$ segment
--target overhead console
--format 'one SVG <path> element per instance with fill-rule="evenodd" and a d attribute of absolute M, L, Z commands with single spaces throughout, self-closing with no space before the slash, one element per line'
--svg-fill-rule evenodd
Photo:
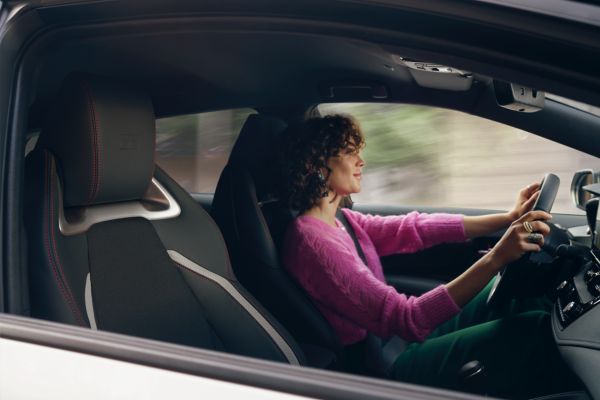
<path fill-rule="evenodd" d="M 466 91 L 470 89 L 473 83 L 473 75 L 471 72 L 460 70 L 456 68 L 434 62 L 422 61 L 393 54 L 392 58 L 396 64 L 406 67 L 417 84 L 422 87 L 445 90 L 456 91 Z"/>

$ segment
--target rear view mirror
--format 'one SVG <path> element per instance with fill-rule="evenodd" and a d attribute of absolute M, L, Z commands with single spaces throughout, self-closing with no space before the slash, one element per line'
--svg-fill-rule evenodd
<path fill-rule="evenodd" d="M 493 86 L 497 103 L 502 107 L 520 112 L 529 113 L 540 111 L 544 108 L 545 102 L 545 93 L 522 85 L 497 80 L 493 80 Z"/>
<path fill-rule="evenodd" d="M 572 199 L 575 206 L 580 209 L 585 210 L 585 206 L 588 201 L 595 196 L 589 191 L 584 189 L 584 185 L 585 186 L 591 185 L 599 180 L 598 174 L 594 173 L 591 169 L 584 169 L 576 172 L 573 177 L 570 190 Z"/>

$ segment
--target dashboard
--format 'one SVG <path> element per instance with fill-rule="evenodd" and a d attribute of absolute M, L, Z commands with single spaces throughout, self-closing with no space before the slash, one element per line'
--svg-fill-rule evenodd
<path fill-rule="evenodd" d="M 593 252 L 589 251 L 592 260 L 584 264 L 580 271 L 571 277 L 563 281 L 556 287 L 557 297 L 555 305 L 555 309 L 560 325 L 560 329 L 563 330 L 573 322 L 592 309 L 600 302 L 600 263 Z"/>
<path fill-rule="evenodd" d="M 552 315 L 552 327 L 554 336 L 560 352 L 564 360 L 584 383 L 592 398 L 600 398 L 600 328 L 600 249 L 600 222 L 598 212 L 598 205 L 600 201 L 600 193 L 597 189 L 598 184 L 588 180 L 585 184 L 576 185 L 577 173 L 571 188 L 577 206 L 586 210 L 588 226 L 569 228 L 569 244 L 557 254 L 561 265 L 561 277 L 554 293 L 556 298 Z M 584 202 L 576 202 L 582 192 L 587 192 Z M 592 174 L 594 182 L 598 175 Z"/>
<path fill-rule="evenodd" d="M 600 310 L 600 263 L 595 259 L 586 263 L 573 276 L 562 281 L 557 288 L 557 296 L 552 317 L 552 326 L 555 339 L 563 358 L 584 383 L 593 398 L 600 398 L 600 380 L 597 375 L 600 370 Z"/>

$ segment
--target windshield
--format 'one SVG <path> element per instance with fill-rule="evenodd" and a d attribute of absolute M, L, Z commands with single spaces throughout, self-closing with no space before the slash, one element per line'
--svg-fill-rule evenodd
<path fill-rule="evenodd" d="M 441 108 L 403 104 L 377 103 L 332 103 L 318 105 L 318 109 L 321 115 L 342 113 L 354 116 L 360 124 L 366 139 L 366 146 L 362 154 L 366 164 L 363 172 L 362 191 L 352 196 L 355 201 L 362 204 L 400 204 L 414 206 L 436 206 L 505 210 L 513 204 L 515 194 L 519 189 L 540 179 L 547 172 L 551 171 L 560 177 L 562 184 L 552 210 L 559 213 L 583 214 L 572 202 L 569 187 L 574 172 L 582 168 L 598 169 L 600 162 L 598 158 L 522 130 L 503 124 L 460 112 Z"/>

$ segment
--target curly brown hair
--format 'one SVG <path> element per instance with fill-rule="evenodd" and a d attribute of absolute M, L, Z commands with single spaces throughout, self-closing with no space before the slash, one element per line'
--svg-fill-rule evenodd
<path fill-rule="evenodd" d="M 343 152 L 350 152 L 357 151 L 364 147 L 365 140 L 358 123 L 353 117 L 344 115 L 331 115 L 323 117 L 315 117 L 298 124 L 290 126 L 282 136 L 284 143 L 282 154 L 283 174 L 283 196 L 288 202 L 291 207 L 301 213 L 315 206 L 321 198 L 325 196 L 328 191 L 327 181 L 331 173 L 331 169 L 326 165 L 329 159 L 338 155 Z"/>

